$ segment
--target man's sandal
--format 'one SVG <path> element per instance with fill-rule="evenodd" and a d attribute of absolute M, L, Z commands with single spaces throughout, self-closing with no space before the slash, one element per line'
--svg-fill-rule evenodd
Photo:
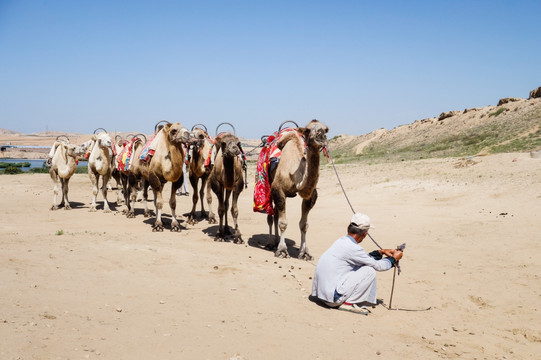
<path fill-rule="evenodd" d="M 347 311 L 363 315 L 369 315 L 371 312 L 368 308 L 359 306 L 355 304 L 343 303 L 337 308 L 338 310 Z"/>

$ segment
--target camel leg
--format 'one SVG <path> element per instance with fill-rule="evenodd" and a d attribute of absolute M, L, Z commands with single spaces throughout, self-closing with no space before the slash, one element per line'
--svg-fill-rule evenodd
<path fill-rule="evenodd" d="M 105 174 L 103 177 L 102 194 L 104 201 L 104 212 L 107 213 L 111 212 L 108 201 L 107 200 L 107 193 L 108 189 L 107 184 L 109 183 L 110 175 L 111 174 Z"/>
<path fill-rule="evenodd" d="M 273 222 L 274 216 L 272 215 L 267 215 L 267 222 L 269 229 L 269 236 L 267 244 L 265 247 L 265 248 L 269 249 L 273 249 L 275 248 L 275 244 L 272 232 Z"/>
<path fill-rule="evenodd" d="M 276 215 L 267 215 L 267 222 L 269 229 L 269 236 L 268 241 L 265 247 L 265 249 L 272 250 L 274 251 L 276 249 L 277 245 L 276 239 L 278 238 L 278 216 Z M 274 228 L 274 235 L 273 232 L 273 226 Z"/>
<path fill-rule="evenodd" d="M 224 227 L 224 234 L 227 235 L 232 235 L 232 234 L 229 227 L 228 222 L 227 210 L 229 209 L 229 201 L 232 190 L 225 190 L 224 205 L 223 210 L 223 214 L 225 218 Z"/>
<path fill-rule="evenodd" d="M 285 195 L 281 190 L 277 189 L 272 189 L 272 196 L 275 206 L 275 222 L 280 230 L 280 238 L 278 246 L 275 252 L 275 256 L 285 258 L 289 257 L 285 240 L 285 232 L 287 228 L 286 207 L 286 199 Z"/>
<path fill-rule="evenodd" d="M 65 205 L 64 206 L 64 210 L 71 210 L 71 208 L 70 203 L 68 198 L 69 182 L 69 178 L 65 178 L 67 179 L 61 179 L 63 195 L 63 201 Z"/>
<path fill-rule="evenodd" d="M 124 199 L 126 207 L 125 214 L 127 218 L 135 218 L 134 205 L 135 203 L 137 190 L 136 189 L 136 180 L 134 175 L 128 174 L 122 174 L 121 177 L 124 195 Z"/>
<path fill-rule="evenodd" d="M 199 199 L 199 196 L 196 190 L 197 190 L 198 178 L 192 173 L 190 173 L 189 176 L 190 183 L 193 190 L 192 201 L 192 209 L 188 217 L 188 224 L 194 225 L 193 224 L 197 223 L 196 213 L 195 211 L 197 203 Z M 203 198 L 201 195 L 201 202 L 203 202 Z M 202 188 L 203 190 L 203 185 Z"/>
<path fill-rule="evenodd" d="M 224 192 L 221 188 L 217 191 L 215 191 L 218 201 L 218 208 L 219 224 L 219 228 L 218 233 L 215 239 L 215 241 L 223 241 L 225 240 L 225 236 L 223 222 L 223 218 L 225 213 Z"/>
<path fill-rule="evenodd" d="M 51 179 L 52 179 L 54 183 L 53 194 L 53 203 L 51 208 L 49 209 L 52 210 L 57 210 L 58 208 L 57 204 L 56 206 L 57 201 L 58 189 L 58 183 L 59 181 L 58 176 L 54 170 L 52 170 L 49 172 Z"/>
<path fill-rule="evenodd" d="M 238 208 L 237 204 L 240 193 L 235 191 L 233 194 L 232 202 L 231 207 L 231 214 L 233 219 L 234 225 L 234 242 L 240 244 L 244 243 L 241 236 L 242 235 L 239 229 L 238 224 Z"/>
<path fill-rule="evenodd" d="M 99 174 L 92 172 L 89 168 L 89 176 L 92 183 L 92 202 L 89 211 L 91 212 L 95 212 L 96 210 L 96 202 L 98 190 L 98 186 Z"/>
<path fill-rule="evenodd" d="M 209 210 L 208 219 L 208 223 L 210 224 L 214 224 L 216 223 L 216 219 L 215 215 L 212 210 L 212 199 L 211 184 L 211 180 L 209 179 L 207 183 L 207 196 L 206 194 L 207 205 Z"/>
<path fill-rule="evenodd" d="M 156 217 L 155 222 L 153 226 L 153 231 L 163 231 L 163 224 L 161 219 L 163 204 L 163 200 L 162 195 L 163 185 L 155 174 L 151 173 L 149 176 L 149 181 L 153 191 L 154 197 L 154 201 L 156 212 Z"/>
<path fill-rule="evenodd" d="M 301 218 L 299 224 L 300 229 L 301 233 L 301 241 L 298 258 L 303 259 L 308 261 L 314 258 L 310 255 L 306 246 L 306 235 L 308 227 L 308 221 L 307 223 L 308 214 L 315 204 L 317 199 L 318 194 L 315 188 L 312 195 L 309 199 L 303 199 L 302 204 L 302 211 Z"/>
<path fill-rule="evenodd" d="M 149 184 L 147 180 L 143 180 L 143 193 L 144 213 L 144 217 L 150 217 L 151 215 L 148 205 L 148 190 L 150 185 Z"/>
<path fill-rule="evenodd" d="M 206 212 L 205 211 L 203 199 L 204 199 L 205 188 L 208 180 L 208 175 L 205 175 L 201 177 L 201 187 L 199 193 L 199 194 L 201 201 L 201 217 L 203 218 L 207 218 Z M 194 192 L 196 191 L 194 190 L 193 190 Z"/>
<path fill-rule="evenodd" d="M 172 183 L 171 188 L 171 192 L 169 202 L 171 213 L 172 219 L 170 231 L 180 231 L 181 229 L 178 221 L 176 217 L 176 192 L 180 187 L 183 183 L 184 179 L 184 174 L 182 174 L 178 181 Z"/>

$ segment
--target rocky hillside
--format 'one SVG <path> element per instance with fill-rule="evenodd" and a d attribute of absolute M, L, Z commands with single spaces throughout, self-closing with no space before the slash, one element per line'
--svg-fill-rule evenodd
<path fill-rule="evenodd" d="M 362 159 L 378 158 L 399 159 L 412 159 L 455 156 L 469 156 L 493 153 L 541 150 L 541 87 L 531 91 L 529 99 L 513 98 L 501 98 L 498 105 L 445 112 L 436 117 L 416 121 L 410 124 L 399 126 L 391 130 L 382 129 L 360 136 L 338 136 L 330 140 L 331 153 L 337 164 Z"/>

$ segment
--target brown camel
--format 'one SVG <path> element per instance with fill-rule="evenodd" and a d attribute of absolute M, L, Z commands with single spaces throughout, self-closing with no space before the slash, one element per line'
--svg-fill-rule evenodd
<path fill-rule="evenodd" d="M 184 146 L 190 139 L 190 132 L 178 122 L 173 124 L 167 123 L 157 134 L 154 140 L 155 146 L 155 151 L 148 168 L 148 180 L 153 192 L 156 211 L 156 219 L 153 227 L 153 231 L 163 231 L 163 226 L 161 218 L 163 205 L 162 191 L 165 183 L 172 182 L 169 204 L 171 209 L 171 231 L 180 231 L 180 227 L 175 215 L 176 205 L 176 192 L 183 182 L 183 172 L 182 165 L 185 159 L 185 153 Z"/>
<path fill-rule="evenodd" d="M 207 218 L 204 207 L 204 203 L 203 201 L 208 178 L 212 169 L 212 165 L 209 160 L 210 154 L 213 144 L 212 140 L 205 129 L 200 128 L 195 125 L 192 129 L 193 137 L 191 144 L 191 157 L 188 164 L 189 174 L 189 178 L 193 191 L 192 199 L 193 203 L 192 209 L 188 217 L 188 224 L 194 224 L 197 222 L 196 211 L 195 211 L 197 203 L 201 198 L 201 218 Z M 197 192 L 199 179 L 201 179 L 201 186 L 199 192 Z M 209 223 L 216 223 L 215 219 L 209 219 Z"/>
<path fill-rule="evenodd" d="M 117 158 L 117 170 L 120 174 L 126 208 L 123 212 L 129 218 L 135 218 L 135 211 L 134 207 L 136 202 L 138 190 L 143 189 L 144 207 L 145 218 L 149 216 L 147 201 L 148 195 L 148 181 L 145 180 L 141 172 L 145 170 L 148 176 L 148 166 L 144 165 L 140 159 L 141 153 L 147 138 L 141 134 L 137 134 L 130 141 L 126 141 L 122 149 L 118 153 Z M 127 162 L 124 158 L 128 154 L 130 149 L 126 149 L 131 147 L 131 153 Z M 146 169 L 142 169 L 143 165 Z M 121 163 L 119 167 L 118 163 Z"/>
<path fill-rule="evenodd" d="M 236 243 L 243 243 L 239 229 L 237 220 L 238 216 L 238 209 L 237 204 L 238 198 L 244 187 L 242 150 L 240 141 L 236 136 L 230 133 L 226 133 L 217 137 L 215 142 L 216 152 L 215 163 L 210 175 L 209 183 L 218 200 L 219 230 L 215 241 L 223 241 L 229 235 L 233 235 L 233 241 Z M 234 223 L 234 234 L 231 234 L 228 224 L 227 211 L 229 207 L 229 199 L 233 192 L 231 209 L 231 213 Z M 211 208 L 211 195 L 207 190 L 207 196 L 209 207 L 209 220 L 214 217 Z M 225 226 L 223 219 L 225 214 Z"/>
<path fill-rule="evenodd" d="M 329 128 L 317 120 L 311 120 L 306 127 L 297 129 L 297 133 L 304 138 L 304 146 L 302 139 L 293 131 L 279 141 L 278 146 L 282 151 L 278 165 L 269 173 L 269 179 L 271 186 L 271 198 L 274 206 L 275 214 L 266 216 L 269 227 L 269 247 L 274 248 L 276 244 L 272 235 L 272 225 L 274 220 L 275 235 L 278 236 L 278 228 L 280 228 L 280 241 L 274 254 L 278 257 L 289 257 L 285 240 L 285 232 L 288 224 L 286 217 L 286 197 L 293 197 L 299 194 L 303 200 L 301 219 L 299 223 L 301 234 L 301 242 L 298 255 L 299 259 L 311 260 L 312 258 L 306 246 L 306 234 L 308 227 L 307 217 L 309 212 L 315 204 L 317 199 L 317 192 L 316 188 L 319 176 L 320 152 L 327 142 L 326 134 Z"/>

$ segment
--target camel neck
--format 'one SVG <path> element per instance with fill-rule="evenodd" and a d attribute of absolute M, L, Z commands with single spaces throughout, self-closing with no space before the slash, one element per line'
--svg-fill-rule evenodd
<path fill-rule="evenodd" d="M 305 198 L 310 197 L 313 191 L 316 187 L 318 182 L 319 177 L 319 173 L 320 157 L 318 149 L 308 145 L 305 159 L 306 163 L 306 172 L 301 183 L 298 187 L 298 192 L 301 197 Z"/>
<path fill-rule="evenodd" d="M 235 183 L 235 165 L 236 157 L 233 157 L 223 156 L 224 179 L 224 183 L 225 187 L 229 189 L 233 187 Z"/>

